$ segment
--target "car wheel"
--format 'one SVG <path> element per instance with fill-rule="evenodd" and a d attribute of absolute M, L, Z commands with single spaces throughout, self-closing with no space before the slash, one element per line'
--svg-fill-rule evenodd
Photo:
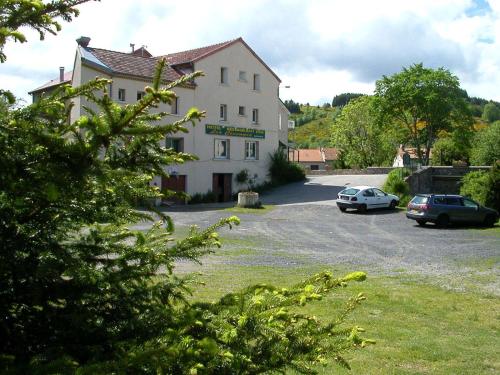
<path fill-rule="evenodd" d="M 358 207 L 358 212 L 362 213 L 366 213 L 367 209 L 367 208 L 366 204 L 363 204 Z"/>
<path fill-rule="evenodd" d="M 496 217 L 495 216 L 490 214 L 491 215 L 487 215 L 484 220 L 484 225 L 488 227 L 493 227 L 496 221 Z"/>
<path fill-rule="evenodd" d="M 418 225 L 423 226 L 425 226 L 426 222 L 425 220 L 416 220 L 418 224 Z"/>
<path fill-rule="evenodd" d="M 441 228 L 445 228 L 446 227 L 450 224 L 450 220 L 448 216 L 444 214 L 440 214 L 442 215 L 439 215 L 436 221 L 436 225 Z"/>
<path fill-rule="evenodd" d="M 339 209 L 341 212 L 345 212 L 346 210 L 346 208 L 344 207 L 339 207 Z"/>
<path fill-rule="evenodd" d="M 395 209 L 397 205 L 397 201 L 396 200 L 392 200 L 389 206 L 390 209 Z"/>

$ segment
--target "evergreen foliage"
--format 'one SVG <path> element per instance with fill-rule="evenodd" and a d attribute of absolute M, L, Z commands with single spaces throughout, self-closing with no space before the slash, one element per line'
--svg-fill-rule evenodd
<path fill-rule="evenodd" d="M 155 215 L 135 210 L 135 202 L 155 199 L 170 194 L 148 184 L 154 175 L 164 175 L 164 165 L 194 160 L 193 156 L 162 147 L 160 141 L 179 132 L 188 132 L 187 124 L 199 121 L 205 113 L 193 108 L 181 119 L 172 124 L 165 123 L 165 113 L 154 112 L 160 103 L 170 103 L 176 95 L 172 89 L 201 75 L 198 71 L 171 83 L 160 82 L 164 59 L 158 66 L 151 86 L 145 88 L 146 95 L 134 105 L 120 106 L 112 101 L 106 91 L 110 80 L 97 79 L 77 88 L 62 86 L 52 95 L 24 108 L 0 107 L 0 372 L 8 374 L 57 374 L 162 373 L 217 374 L 281 372 L 288 367 L 304 373 L 312 372 L 308 365 L 331 359 L 348 368 L 342 353 L 369 343 L 360 336 L 361 328 L 342 325 L 346 317 L 365 297 L 356 295 L 326 323 L 301 312 L 299 308 L 353 281 L 363 281 L 367 275 L 357 272 L 338 279 L 325 271 L 287 290 L 265 285 L 254 285 L 210 304 L 188 300 L 193 278 L 174 274 L 174 261 L 181 259 L 196 261 L 220 244 L 217 229 L 240 223 L 236 217 L 228 217 L 205 229 L 192 227 L 186 239 L 173 240 L 174 226 L 169 217 L 158 212 L 160 219 L 146 232 L 129 229 L 130 225 L 140 220 L 155 221 Z M 70 124 L 68 120 L 72 98 L 82 97 L 98 108 Z M 43 8 L 40 1 L 0 2 L 0 15 L 10 6 L 35 3 Z M 31 7 L 23 15 L 36 29 L 36 16 L 41 8 Z M 66 14 L 42 12 L 44 28 L 56 24 L 52 17 Z M 81 2 L 56 2 L 76 5 Z"/>
<path fill-rule="evenodd" d="M 56 18 L 61 18 L 65 21 L 71 21 L 73 17 L 78 16 L 79 12 L 76 6 L 87 2 L 91 0 L 53 0 L 47 3 L 40 0 L 2 0 L 0 3 L 0 63 L 5 62 L 7 57 L 2 50 L 7 41 L 12 40 L 16 42 L 24 43 L 27 41 L 26 36 L 18 30 L 23 27 L 28 27 L 36 30 L 39 34 L 40 39 L 43 40 L 46 33 L 56 35 L 61 29 L 61 25 L 57 22 Z"/>
<path fill-rule="evenodd" d="M 403 168 L 397 168 L 389 172 L 388 176 L 383 186 L 383 190 L 389 193 L 397 195 L 400 199 L 399 206 L 403 207 L 407 205 L 411 198 L 409 194 L 410 190 L 408 183 L 404 179 L 410 175 L 410 170 Z"/>
<path fill-rule="evenodd" d="M 462 184 L 460 192 L 463 195 L 469 196 L 473 199 L 485 206 L 494 208 L 500 212 L 500 161 L 496 161 L 489 172 L 481 171 L 477 171 L 471 172 L 464 176 L 462 180 Z"/>
<path fill-rule="evenodd" d="M 300 105 L 298 102 L 294 102 L 291 98 L 290 100 L 285 100 L 284 103 L 285 106 L 289 111 L 292 114 L 300 113 L 301 112 Z"/>
<path fill-rule="evenodd" d="M 305 172 L 303 168 L 299 164 L 292 162 L 288 161 L 286 153 L 282 149 L 278 149 L 272 154 L 270 154 L 270 158 L 269 175 L 271 179 L 271 183 L 277 185 L 287 184 L 288 183 L 302 181 L 305 179 Z"/>
<path fill-rule="evenodd" d="M 337 95 L 333 98 L 332 102 L 332 106 L 335 107 L 342 107 L 348 104 L 351 100 L 355 99 L 364 95 L 365 94 L 353 93 L 343 93 L 338 95 Z"/>
<path fill-rule="evenodd" d="M 487 122 L 491 123 L 500 120 L 500 104 L 497 104 L 493 102 L 488 102 L 484 107 L 482 115 L 482 119 Z"/>

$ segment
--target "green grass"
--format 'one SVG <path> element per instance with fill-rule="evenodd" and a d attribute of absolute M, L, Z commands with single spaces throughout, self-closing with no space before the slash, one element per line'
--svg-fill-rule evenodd
<path fill-rule="evenodd" d="M 238 207 L 236 206 L 227 208 L 223 210 L 229 212 L 237 214 L 264 214 L 269 212 L 275 209 L 275 205 L 263 205 L 259 208 L 248 208 Z"/>
<path fill-rule="evenodd" d="M 498 297 L 476 293 L 461 293 L 445 290 L 430 284 L 426 279 L 402 273 L 396 276 L 371 276 L 363 283 L 354 283 L 322 300 L 306 307 L 307 312 L 325 320 L 333 316 L 336 308 L 351 295 L 363 292 L 368 299 L 350 317 L 349 321 L 367 329 L 365 336 L 377 340 L 377 345 L 346 354 L 352 368 L 351 373 L 334 364 L 316 369 L 322 374 L 493 374 L 500 373 L 500 302 Z M 205 266 L 205 275 L 200 277 L 207 285 L 196 290 L 193 298 L 209 301 L 250 284 L 265 283 L 286 287 L 320 270 L 316 267 L 265 267 L 222 265 Z M 348 270 L 341 267 L 334 267 L 333 273 L 340 276 L 355 269 Z"/>

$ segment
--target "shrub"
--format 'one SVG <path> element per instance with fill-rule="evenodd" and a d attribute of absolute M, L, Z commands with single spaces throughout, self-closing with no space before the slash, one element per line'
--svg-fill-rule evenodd
<path fill-rule="evenodd" d="M 278 149 L 272 154 L 270 154 L 270 161 L 269 173 L 272 183 L 279 185 L 294 182 L 303 181 L 305 178 L 305 172 L 303 168 L 297 163 L 292 162 L 288 161 L 287 156 L 282 149 Z"/>
<path fill-rule="evenodd" d="M 191 196 L 188 202 L 188 204 L 210 203 L 214 203 L 217 202 L 217 198 L 215 193 L 208 189 L 207 193 L 203 194 L 201 193 L 197 193 Z"/>
<path fill-rule="evenodd" d="M 399 206 L 403 207 L 406 206 L 411 198 L 409 194 L 410 191 L 408 183 L 403 179 L 411 174 L 409 169 L 403 168 L 397 168 L 389 172 L 388 176 L 383 186 L 383 190 L 389 193 L 397 195 L 400 199 Z"/>
<path fill-rule="evenodd" d="M 475 171 L 469 173 L 463 177 L 460 192 L 462 194 L 470 197 L 483 205 L 500 210 L 500 162 L 496 162 L 489 172 L 483 171 Z"/>

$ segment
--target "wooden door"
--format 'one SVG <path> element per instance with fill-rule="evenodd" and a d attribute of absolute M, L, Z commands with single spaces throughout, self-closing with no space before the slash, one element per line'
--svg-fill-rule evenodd
<path fill-rule="evenodd" d="M 167 190 L 178 192 L 186 192 L 186 175 L 174 175 L 176 176 L 171 176 L 167 178 L 162 176 L 162 191 Z M 185 199 L 174 197 L 176 196 L 170 196 L 163 200 L 165 201 L 179 203 L 183 204 Z"/>

